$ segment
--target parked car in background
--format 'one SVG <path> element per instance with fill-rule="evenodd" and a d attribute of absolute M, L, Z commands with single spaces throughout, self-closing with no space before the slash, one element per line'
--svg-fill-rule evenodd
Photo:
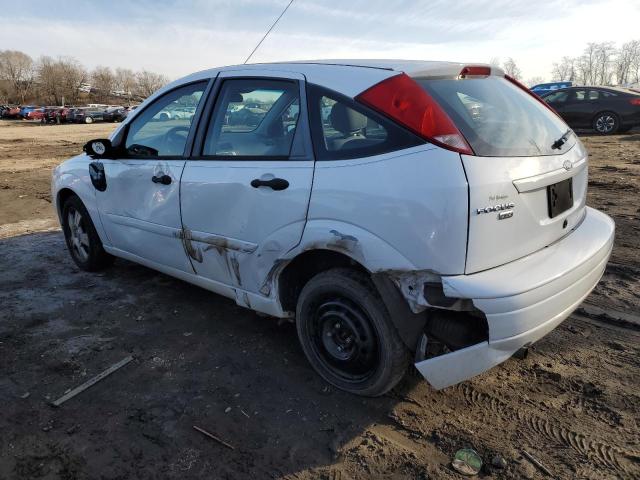
<path fill-rule="evenodd" d="M 24 115 L 24 119 L 27 120 L 40 120 L 42 121 L 45 117 L 45 112 L 46 108 L 44 107 L 38 107 L 40 108 L 35 108 L 26 112 Z"/>
<path fill-rule="evenodd" d="M 604 134 L 623 133 L 628 131 L 632 128 L 640 125 L 640 94 L 631 90 L 612 87 L 570 87 L 543 94 L 542 99 L 548 104 L 573 128 L 593 129 L 597 133 Z"/>
<path fill-rule="evenodd" d="M 85 123 L 89 124 L 98 121 L 103 121 L 104 117 L 104 111 L 102 108 L 94 107 L 88 108 L 77 108 L 74 113 L 73 121 L 77 123 Z"/>
<path fill-rule="evenodd" d="M 31 105 L 29 106 L 21 106 L 20 109 L 18 116 L 23 119 L 26 119 L 29 113 L 30 112 L 39 107 Z"/>
<path fill-rule="evenodd" d="M 567 88 L 573 86 L 571 81 L 566 82 L 554 82 L 538 84 L 530 88 L 531 91 L 539 95 L 562 88 Z"/>
<path fill-rule="evenodd" d="M 107 266 L 116 255 L 232 298 L 238 305 L 277 317 L 295 320 L 299 341 L 311 365 L 328 383 L 360 395 L 381 395 L 396 386 L 411 362 L 435 388 L 444 388 L 486 371 L 545 336 L 564 321 L 599 282 L 613 247 L 614 223 L 607 215 L 587 206 L 588 154 L 580 140 L 541 99 L 495 66 L 415 61 L 336 60 L 220 68 L 195 73 L 156 92 L 108 139 L 89 140 L 81 153 L 53 170 L 52 197 L 72 260 L 82 269 L 93 272 Z M 156 121 L 158 114 L 186 105 L 197 107 L 195 120 Z M 555 342 L 544 347 L 562 351 L 573 346 Z M 243 111 L 258 110 L 243 117 L 233 115 Z"/>
<path fill-rule="evenodd" d="M 126 117 L 128 113 L 125 107 L 112 107 L 107 109 L 103 113 L 103 121 L 108 122 L 119 122 L 123 121 Z"/>
<path fill-rule="evenodd" d="M 65 123 L 69 121 L 68 116 L 71 109 L 70 107 L 53 107 L 46 110 L 46 119 L 47 123 L 55 123 L 59 124 L 61 123 Z"/>

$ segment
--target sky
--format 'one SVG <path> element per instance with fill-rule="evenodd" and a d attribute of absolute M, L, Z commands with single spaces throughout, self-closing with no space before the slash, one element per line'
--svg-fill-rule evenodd
<path fill-rule="evenodd" d="M 253 57 L 251 62 L 332 58 L 384 58 L 488 62 L 495 58 L 514 58 L 526 79 L 539 76 L 549 79 L 552 63 L 561 57 L 580 55 L 587 42 L 614 41 L 617 45 L 640 37 L 640 0 L 443 0 L 420 1 L 392 0 L 294 0 L 293 4 Z M 35 58 L 41 55 L 74 57 L 89 69 L 101 65 L 159 72 L 173 79 L 207 68 L 242 63 L 290 0 L 85 0 L 0 0 L 0 49 L 21 50 Z"/>

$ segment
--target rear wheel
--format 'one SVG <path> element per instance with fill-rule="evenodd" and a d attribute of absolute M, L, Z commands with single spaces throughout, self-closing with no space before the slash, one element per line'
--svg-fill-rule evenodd
<path fill-rule="evenodd" d="M 328 382 L 341 389 L 358 395 L 379 396 L 393 388 L 402 378 L 409 363 L 409 353 L 399 336 L 379 295 L 367 276 L 355 270 L 341 268 L 326 271 L 315 276 L 305 285 L 298 299 L 296 320 L 299 339 L 306 356 L 316 371 Z"/>
<path fill-rule="evenodd" d="M 93 118 L 89 116 L 88 115 L 85 119 L 85 123 L 88 124 L 90 124 L 94 122 Z"/>
<path fill-rule="evenodd" d="M 597 133 L 605 135 L 612 134 L 618 130 L 619 126 L 619 122 L 618 118 L 616 114 L 612 112 L 602 112 L 597 115 L 594 119 L 593 124 L 593 128 Z"/>
<path fill-rule="evenodd" d="M 78 267 L 86 271 L 98 271 L 111 264 L 114 258 L 105 252 L 101 241 L 95 229 L 95 227 L 87 211 L 81 200 L 76 196 L 72 196 L 65 203 L 62 210 L 62 225 L 67 246 L 72 258 Z"/>

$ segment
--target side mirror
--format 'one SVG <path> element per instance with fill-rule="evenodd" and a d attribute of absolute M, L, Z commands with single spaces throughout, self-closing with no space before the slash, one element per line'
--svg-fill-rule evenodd
<path fill-rule="evenodd" d="M 99 158 L 108 156 L 114 151 L 111 141 L 108 139 L 94 139 L 86 143 L 83 147 L 83 151 L 93 158 Z"/>

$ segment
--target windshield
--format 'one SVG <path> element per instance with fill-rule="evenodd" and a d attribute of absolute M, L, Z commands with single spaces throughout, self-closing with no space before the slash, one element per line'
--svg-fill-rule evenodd
<path fill-rule="evenodd" d="M 565 153 L 575 144 L 575 136 L 571 132 L 567 135 L 568 126 L 540 102 L 504 78 L 492 76 L 487 78 L 473 79 L 415 79 L 440 105 L 452 119 L 478 156 L 522 156 L 555 155 Z M 566 141 L 558 142 L 564 136 Z"/>

